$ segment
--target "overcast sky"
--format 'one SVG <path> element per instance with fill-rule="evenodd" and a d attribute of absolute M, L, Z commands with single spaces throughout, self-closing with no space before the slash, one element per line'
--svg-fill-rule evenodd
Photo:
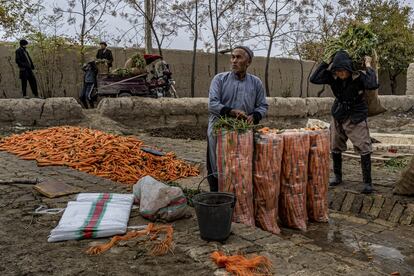
<path fill-rule="evenodd" d="M 108 15 L 104 17 L 104 24 L 93 33 L 101 38 L 101 39 L 109 42 L 114 41 L 114 38 L 123 34 L 134 26 L 126 20 L 120 17 L 113 17 Z M 184 30 L 180 30 L 177 37 L 173 37 L 170 42 L 163 45 L 163 48 L 179 49 L 188 50 L 192 50 L 192 41 L 188 32 Z M 143 40 L 143 33 L 142 26 L 138 25 L 134 28 L 138 29 L 138 34 L 132 30 L 127 33 L 121 43 L 115 46 L 123 47 L 138 43 L 142 46 Z M 79 22 L 73 25 L 69 25 L 65 20 L 62 21 L 62 25 L 59 29 L 57 35 L 66 35 L 74 37 L 76 34 L 76 30 L 79 30 Z M 46 8 L 46 13 L 53 14 L 53 7 L 60 7 L 64 9 L 68 7 L 67 0 L 43 0 L 43 4 Z M 255 55 L 266 55 L 266 50 L 255 50 Z M 400 1 L 414 7 L 414 0 L 409 0 L 405 1 Z M 273 55 L 281 55 L 281 52 L 274 48 Z M 204 44 L 200 40 L 198 48 L 203 49 Z M 205 30 L 201 33 L 204 35 L 209 35 L 209 30 Z M 131 12 L 131 8 L 125 7 L 124 11 Z M 125 42 L 128 40 L 132 40 L 132 42 Z M 42 31 L 44 31 L 44 27 L 42 27 Z M 155 43 L 153 43 L 153 47 L 155 47 Z M 76 7 L 75 10 L 80 8 Z M 142 18 L 138 18 L 142 21 Z"/>

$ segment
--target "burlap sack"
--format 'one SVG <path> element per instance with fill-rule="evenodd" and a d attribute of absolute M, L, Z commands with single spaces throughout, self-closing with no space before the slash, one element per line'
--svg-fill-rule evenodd
<path fill-rule="evenodd" d="M 365 92 L 365 96 L 368 106 L 368 115 L 369 117 L 381 114 L 382 113 L 386 112 L 385 108 L 381 103 L 378 96 L 378 89 L 374 90 L 366 90 Z M 372 58 L 372 67 L 375 71 L 378 80 L 378 57 L 375 51 L 374 54 Z"/>
<path fill-rule="evenodd" d="M 405 171 L 402 174 L 400 179 L 396 184 L 393 191 L 396 194 L 405 195 L 409 195 L 414 196 L 414 157 L 413 157 L 409 165 Z"/>
<path fill-rule="evenodd" d="M 133 63 L 132 58 L 128 58 L 125 63 L 124 66 L 125 69 L 131 69 L 133 65 Z"/>

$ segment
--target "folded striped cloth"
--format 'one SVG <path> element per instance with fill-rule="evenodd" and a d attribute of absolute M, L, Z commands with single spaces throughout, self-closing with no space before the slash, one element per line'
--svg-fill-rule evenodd
<path fill-rule="evenodd" d="M 77 200 L 68 202 L 67 207 L 57 227 L 52 230 L 47 242 L 54 242 L 68 240 L 72 240 L 105 237 L 122 234 L 126 232 L 133 201 L 133 194 L 91 193 L 82 193 L 77 196 Z"/>

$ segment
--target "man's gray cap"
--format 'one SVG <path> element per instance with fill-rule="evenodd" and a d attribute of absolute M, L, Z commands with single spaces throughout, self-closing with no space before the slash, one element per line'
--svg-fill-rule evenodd
<path fill-rule="evenodd" d="M 251 61 L 253 59 L 254 55 L 253 51 L 249 48 L 245 46 L 239 45 L 233 48 L 236 49 L 240 49 L 244 50 L 249 56 Z"/>

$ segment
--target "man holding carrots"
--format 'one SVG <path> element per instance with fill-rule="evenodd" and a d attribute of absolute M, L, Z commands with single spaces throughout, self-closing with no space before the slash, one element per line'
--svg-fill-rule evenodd
<path fill-rule="evenodd" d="M 266 114 L 268 106 L 264 89 L 261 80 L 257 77 L 247 73 L 247 68 L 252 63 L 253 53 L 248 47 L 242 46 L 236 46 L 232 52 L 231 57 L 231 65 L 232 71 L 218 74 L 212 80 L 209 92 L 209 113 L 208 136 L 207 159 L 208 180 L 210 187 L 210 191 L 218 191 L 218 184 L 216 160 L 216 137 L 213 130 L 215 123 L 220 116 L 227 116 L 246 119 L 250 124 L 257 124 Z"/>
<path fill-rule="evenodd" d="M 375 71 L 371 67 L 371 57 L 365 57 L 365 71 L 357 71 L 353 70 L 352 61 L 348 54 L 344 51 L 338 51 L 329 65 L 323 61 L 312 75 L 310 81 L 315 84 L 329 84 L 335 97 L 335 101 L 332 107 L 331 112 L 333 119 L 331 123 L 331 148 L 333 163 L 334 176 L 330 181 L 330 186 L 335 186 L 342 183 L 342 152 L 346 151 L 347 147 L 346 143 L 349 137 L 354 147 L 355 151 L 361 155 L 361 164 L 364 186 L 362 193 L 368 194 L 373 192 L 371 174 L 371 158 L 372 146 L 367 122 L 368 112 L 368 106 L 365 97 L 366 90 L 373 90 L 378 88 L 378 83 Z"/>

